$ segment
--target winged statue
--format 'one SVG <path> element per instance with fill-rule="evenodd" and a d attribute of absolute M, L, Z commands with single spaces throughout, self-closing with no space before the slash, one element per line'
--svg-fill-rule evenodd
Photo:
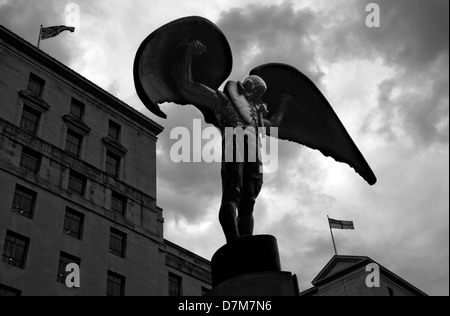
<path fill-rule="evenodd" d="M 231 74 L 233 62 L 231 48 L 223 32 L 212 22 L 202 17 L 192 16 L 178 19 L 163 26 L 150 34 L 142 43 L 137 52 L 134 65 L 134 80 L 137 93 L 144 104 L 151 112 L 162 118 L 168 118 L 159 105 L 168 102 L 183 105 L 194 105 L 203 115 L 206 122 L 215 125 L 222 133 L 222 197 L 219 219 L 228 243 L 253 234 L 253 212 L 256 199 L 260 192 L 263 180 L 259 146 L 259 134 L 267 128 L 277 128 L 277 137 L 318 150 L 324 155 L 349 165 L 370 185 L 374 185 L 377 180 L 372 170 L 325 97 L 310 79 L 293 66 L 279 63 L 266 63 L 252 70 L 244 81 L 226 81 Z M 239 151 L 235 137 L 225 137 L 228 130 L 237 128 L 252 130 L 245 137 L 245 151 Z M 225 159 L 225 152 L 231 147 L 234 160 Z M 253 153 L 250 148 L 256 148 L 256 159 L 250 159 Z M 218 89 L 225 83 L 223 91 Z"/>

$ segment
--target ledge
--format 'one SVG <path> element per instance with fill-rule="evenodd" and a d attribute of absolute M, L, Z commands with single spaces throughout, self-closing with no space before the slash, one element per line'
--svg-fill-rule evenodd
<path fill-rule="evenodd" d="M 0 24 L 0 38 L 25 55 L 33 59 L 42 65 L 49 68 L 56 73 L 69 81 L 80 90 L 91 94 L 101 102 L 98 104 L 105 108 L 106 104 L 123 114 L 131 122 L 140 125 L 142 130 L 150 134 L 155 138 L 162 132 L 164 128 L 151 119 L 109 93 L 73 70 L 34 46 Z"/>
<path fill-rule="evenodd" d="M 201 281 L 206 283 L 211 284 L 211 272 L 194 264 L 175 255 L 171 253 L 166 253 L 166 258 L 165 265 L 177 270 L 196 278 Z"/>
<path fill-rule="evenodd" d="M 120 142 L 115 139 L 111 137 L 104 137 L 102 140 L 102 141 L 107 148 L 111 150 L 116 154 L 123 157 L 124 156 L 125 156 L 128 151 Z"/>
<path fill-rule="evenodd" d="M 26 104 L 31 106 L 40 112 L 47 112 L 51 107 L 48 103 L 43 100 L 42 97 L 33 92 L 26 90 L 20 90 L 19 93 L 20 98 L 26 102 Z"/>
<path fill-rule="evenodd" d="M 114 179 L 98 168 L 74 156 L 69 154 L 60 148 L 22 130 L 18 127 L 10 122 L 0 117 L 0 134 L 11 139 L 20 144 L 26 144 L 27 147 L 38 152 L 66 168 L 70 168 L 75 171 L 85 175 L 92 181 L 100 184 L 121 194 L 134 201 L 136 201 L 152 211 L 161 212 L 163 211 L 156 206 L 156 198 L 122 181 Z"/>
<path fill-rule="evenodd" d="M 66 125 L 67 125 L 79 133 L 85 135 L 83 136 L 87 136 L 91 131 L 91 130 L 88 125 L 87 126 L 84 122 L 77 118 L 71 115 L 64 115 L 62 118 Z"/>

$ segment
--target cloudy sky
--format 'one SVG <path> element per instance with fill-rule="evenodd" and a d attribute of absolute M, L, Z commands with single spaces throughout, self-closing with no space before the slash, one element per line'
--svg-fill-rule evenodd
<path fill-rule="evenodd" d="M 377 176 L 378 183 L 371 187 L 350 168 L 303 146 L 282 142 L 280 146 L 280 168 L 277 173 L 266 176 L 263 190 L 257 202 L 255 214 L 255 234 L 272 234 L 278 238 L 283 269 L 298 274 L 301 291 L 310 288 L 312 280 L 334 254 L 326 216 L 355 222 L 356 231 L 334 231 L 339 254 L 368 256 L 430 295 L 449 295 L 449 2 L 445 0 L 376 0 L 381 10 L 380 28 L 368 28 L 365 23 L 367 1 L 336 0 L 200 0 L 186 1 L 164 0 L 82 0 L 78 1 L 48 0 L 0 0 L 0 23 L 35 45 L 41 24 L 52 26 L 72 21 L 65 7 L 72 2 L 78 5 L 80 17 L 75 34 L 66 32 L 55 38 L 42 42 L 41 49 L 167 128 L 158 141 L 158 203 L 164 210 L 166 238 L 208 259 L 226 242 L 217 219 L 221 192 L 219 163 L 171 163 L 169 152 L 175 141 L 170 139 L 170 131 L 177 126 L 192 127 L 192 119 L 201 117 L 195 108 L 163 105 L 169 120 L 158 119 L 145 108 L 135 93 L 132 70 L 135 53 L 143 39 L 160 26 L 183 16 L 200 15 L 217 24 L 228 38 L 234 55 L 234 71 L 229 79 L 240 80 L 254 67 L 266 62 L 281 62 L 291 64 L 309 76 L 324 93 Z"/>

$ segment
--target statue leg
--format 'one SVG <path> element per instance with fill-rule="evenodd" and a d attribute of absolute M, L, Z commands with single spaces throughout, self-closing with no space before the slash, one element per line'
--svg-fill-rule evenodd
<path fill-rule="evenodd" d="M 222 187 L 223 191 L 221 207 L 219 214 L 219 219 L 228 244 L 240 237 L 237 226 L 236 210 L 241 197 L 243 182 L 243 174 L 244 164 L 237 162 L 226 162 L 222 164 Z"/>
<path fill-rule="evenodd" d="M 263 178 L 259 171 L 259 163 L 247 163 L 245 170 L 244 168 L 243 186 L 243 190 L 241 199 L 238 208 L 238 229 L 240 236 L 252 236 L 254 227 L 254 219 L 253 215 L 254 207 L 256 199 L 259 194 L 262 187 Z"/>

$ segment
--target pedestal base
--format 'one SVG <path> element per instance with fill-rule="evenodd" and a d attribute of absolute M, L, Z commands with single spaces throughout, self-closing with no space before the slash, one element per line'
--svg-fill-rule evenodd
<path fill-rule="evenodd" d="M 213 288 L 208 295 L 212 296 L 293 296 L 298 294 L 297 278 L 289 272 L 282 272 L 277 242 L 275 237 L 267 235 L 261 235 L 259 236 L 253 236 L 243 237 L 219 249 L 214 255 L 211 262 Z"/>
<path fill-rule="evenodd" d="M 213 288 L 208 294 L 208 296 L 231 296 L 229 297 L 238 296 L 298 296 L 298 287 L 296 284 L 296 278 L 289 272 L 258 272 L 256 273 L 243 275 L 226 281 Z"/>

